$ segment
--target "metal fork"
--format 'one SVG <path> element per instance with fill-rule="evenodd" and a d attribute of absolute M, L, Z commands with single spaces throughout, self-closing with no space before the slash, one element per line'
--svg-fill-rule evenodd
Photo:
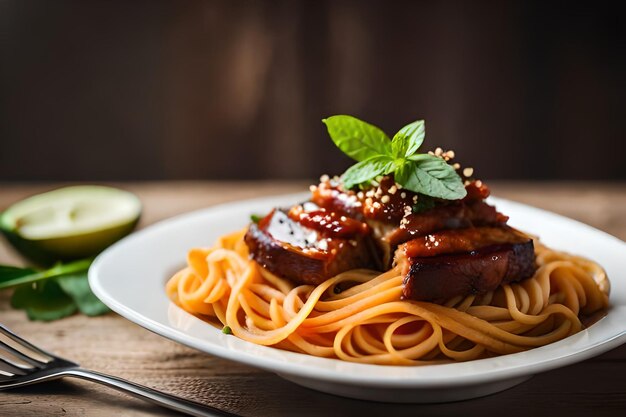
<path fill-rule="evenodd" d="M 173 410 L 195 416 L 234 416 L 236 415 L 218 409 L 155 390 L 120 378 L 81 368 L 78 364 L 51 354 L 40 349 L 18 336 L 0 323 L 0 391 L 3 390 L 66 377 L 74 377 L 99 383 L 122 391 L 130 395 Z"/>

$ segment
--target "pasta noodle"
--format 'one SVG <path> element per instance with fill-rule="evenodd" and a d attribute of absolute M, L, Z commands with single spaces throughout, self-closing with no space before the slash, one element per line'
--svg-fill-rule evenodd
<path fill-rule="evenodd" d="M 538 268 L 534 276 L 521 282 L 503 285 L 494 291 L 479 295 L 456 297 L 440 304 L 402 299 L 402 276 L 396 267 L 383 273 L 361 269 L 344 272 L 316 286 L 295 284 L 271 273 L 249 258 L 248 249 L 244 241 L 245 229 L 220 238 L 214 247 L 203 249 L 193 249 L 188 253 L 187 266 L 172 277 L 165 287 L 171 300 L 187 311 L 220 326 L 228 326 L 235 336 L 250 342 L 318 356 L 363 363 L 393 365 L 412 365 L 469 360 L 518 352 L 545 345 L 579 332 L 584 326 L 581 319 L 606 310 L 608 305 L 609 282 L 603 269 L 597 264 L 586 259 L 552 250 L 535 241 L 535 249 Z"/>

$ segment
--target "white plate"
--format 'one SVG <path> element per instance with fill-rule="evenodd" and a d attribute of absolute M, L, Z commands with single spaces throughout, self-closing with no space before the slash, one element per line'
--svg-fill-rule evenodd
<path fill-rule="evenodd" d="M 165 282 L 173 273 L 184 265 L 187 251 L 193 247 L 212 245 L 218 236 L 245 226 L 251 213 L 264 213 L 276 206 L 285 206 L 304 199 L 307 193 L 246 201 L 214 207 L 169 219 L 133 234 L 109 248 L 96 259 L 89 271 L 89 282 L 96 295 L 113 310 L 130 320 L 158 334 L 204 352 L 271 371 L 298 384 L 318 390 L 354 398 L 398 402 L 442 402 L 478 397 L 511 387 L 538 373 L 584 360 L 614 348 L 626 341 L 626 244 L 618 239 L 581 223 L 542 210 L 500 199 L 491 199 L 500 211 L 510 216 L 510 225 L 537 235 L 549 246 L 588 257 L 600 263 L 607 271 L 612 285 L 608 315 L 586 330 L 553 344 L 521 353 L 462 363 L 409 367 L 356 364 L 333 359 L 319 358 L 256 345 L 228 335 L 187 313 L 170 302 L 164 291 Z"/>

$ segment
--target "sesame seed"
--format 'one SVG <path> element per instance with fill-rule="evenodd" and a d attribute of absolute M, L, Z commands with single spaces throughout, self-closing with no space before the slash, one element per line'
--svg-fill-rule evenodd
<path fill-rule="evenodd" d="M 418 199 L 418 195 L 414 195 L 412 199 L 413 203 L 417 203 Z"/>
<path fill-rule="evenodd" d="M 397 189 L 396 185 L 394 185 L 389 188 L 388 192 L 393 195 L 396 193 Z"/>
<path fill-rule="evenodd" d="M 373 200 L 371 199 L 373 198 L 369 197 L 365 199 L 365 203 L 368 205 L 372 205 Z"/>
<path fill-rule="evenodd" d="M 315 192 L 317 190 L 317 186 L 313 185 L 312 184 L 309 188 L 309 189 L 311 192 Z"/>
<path fill-rule="evenodd" d="M 382 200 L 381 198 L 382 203 L 387 203 L 391 200 L 390 199 L 389 195 L 386 195 L 382 196 Z"/>
<path fill-rule="evenodd" d="M 449 158 L 452 159 L 456 158 L 455 157 L 455 152 L 453 150 L 449 150 L 447 153 Z"/>
<path fill-rule="evenodd" d="M 360 190 L 357 194 L 357 196 L 359 199 L 363 199 L 364 197 L 364 193 L 361 191 Z"/>
<path fill-rule="evenodd" d="M 469 167 L 468 167 L 463 170 L 463 175 L 466 177 L 471 177 L 473 173 L 473 168 Z"/>
<path fill-rule="evenodd" d="M 344 222 L 347 220 L 346 216 L 341 216 L 340 219 L 343 223 Z"/>
<path fill-rule="evenodd" d="M 462 166 L 458 163 L 455 163 L 452 165 L 455 170 L 459 170 L 461 167 Z"/>
<path fill-rule="evenodd" d="M 330 179 L 330 177 L 326 174 L 325 174 L 320 177 L 320 182 L 328 182 Z"/>
<path fill-rule="evenodd" d="M 400 195 L 402 199 L 406 198 L 406 193 L 404 192 L 403 191 Z"/>
<path fill-rule="evenodd" d="M 434 152 L 435 155 L 437 156 L 441 156 L 443 152 L 443 149 L 439 147 L 437 147 Z"/>
<path fill-rule="evenodd" d="M 481 187 L 483 185 L 482 181 L 479 180 L 475 181 L 476 188 L 477 187 Z"/>
<path fill-rule="evenodd" d="M 376 201 L 376 202 L 373 203 L 373 207 L 378 209 L 381 208 L 381 204 L 380 203 Z"/>

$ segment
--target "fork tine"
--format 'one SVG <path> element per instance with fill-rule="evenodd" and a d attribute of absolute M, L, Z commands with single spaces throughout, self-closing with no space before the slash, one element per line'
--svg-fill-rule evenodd
<path fill-rule="evenodd" d="M 24 368 L 20 367 L 1 357 L 0 358 L 0 370 L 15 375 L 26 375 L 31 372 L 28 371 L 34 369 L 32 368 Z"/>
<path fill-rule="evenodd" d="M 13 346 L 0 338 L 0 346 L 18 358 L 34 366 L 40 367 L 56 358 L 54 356 L 38 348 L 15 334 L 0 323 L 0 334 L 5 336 L 5 338 L 23 348 L 25 348 L 23 351 L 16 346 Z"/>
<path fill-rule="evenodd" d="M 45 365 L 35 365 L 16 355 L 16 353 L 11 351 L 9 346 L 5 346 L 3 342 L 0 341 L 0 361 L 25 370 L 31 370 L 34 368 L 42 367 Z"/>
<path fill-rule="evenodd" d="M 32 366 L 40 368 L 44 366 L 47 362 L 40 361 L 29 356 L 16 349 L 12 346 L 8 344 L 1 340 L 0 341 L 0 351 L 3 350 L 11 354 L 24 362 L 29 364 Z"/>

